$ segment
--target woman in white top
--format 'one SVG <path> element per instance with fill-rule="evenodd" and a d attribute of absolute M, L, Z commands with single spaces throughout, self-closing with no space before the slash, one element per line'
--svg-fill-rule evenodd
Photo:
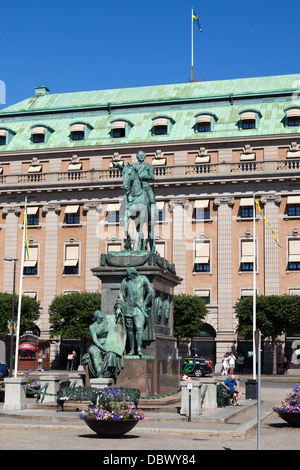
<path fill-rule="evenodd" d="M 230 375 L 232 375 L 235 367 L 235 364 L 236 358 L 232 352 L 229 358 L 229 363 Z"/>
<path fill-rule="evenodd" d="M 229 358 L 228 353 L 225 353 L 225 354 L 222 359 L 222 373 L 220 374 L 224 375 L 227 375 L 228 371 L 228 362 Z"/>

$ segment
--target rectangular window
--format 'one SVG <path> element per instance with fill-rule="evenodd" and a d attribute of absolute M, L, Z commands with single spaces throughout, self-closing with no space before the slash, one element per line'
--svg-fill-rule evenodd
<path fill-rule="evenodd" d="M 287 214 L 290 216 L 299 216 L 300 214 L 300 204 L 288 204 L 287 207 Z"/>
<path fill-rule="evenodd" d="M 27 222 L 28 226 L 40 225 L 39 224 L 39 208 L 37 207 L 28 206 L 27 209 Z"/>
<path fill-rule="evenodd" d="M 209 272 L 210 270 L 210 243 L 208 242 L 196 242 L 195 249 L 194 270 L 196 272 Z"/>
<path fill-rule="evenodd" d="M 85 135 L 84 131 L 72 131 L 71 134 L 71 138 L 73 141 L 84 140 L 85 136 Z"/>
<path fill-rule="evenodd" d="M 28 226 L 40 225 L 39 224 L 39 216 L 37 215 L 33 215 L 29 214 L 27 217 L 27 222 Z"/>
<path fill-rule="evenodd" d="M 114 128 L 116 129 L 112 129 L 112 134 L 113 138 L 120 138 L 125 137 L 125 128 Z"/>
<path fill-rule="evenodd" d="M 209 208 L 196 208 L 195 210 L 194 217 L 196 220 L 203 219 L 210 219 L 210 212 Z"/>
<path fill-rule="evenodd" d="M 120 219 L 120 216 L 119 211 L 109 211 L 107 215 L 107 219 L 109 223 L 119 223 Z"/>
<path fill-rule="evenodd" d="M 168 127 L 163 125 L 159 125 L 154 127 L 154 134 L 157 135 L 166 135 L 168 132 Z"/>
<path fill-rule="evenodd" d="M 241 256 L 240 267 L 240 271 L 247 272 L 253 271 L 253 241 L 249 241 L 243 240 L 241 243 Z"/>
<path fill-rule="evenodd" d="M 159 222 L 161 222 L 165 221 L 165 212 L 164 210 L 160 210 L 159 212 L 158 210 L 158 218 Z"/>
<path fill-rule="evenodd" d="M 43 134 L 33 134 L 32 137 L 32 142 L 35 143 L 41 143 L 45 142 L 45 135 Z"/>
<path fill-rule="evenodd" d="M 78 274 L 79 270 L 79 246 L 77 245 L 67 245 L 65 248 L 65 253 L 64 270 L 64 274 L 70 275 L 71 274 Z"/>
<path fill-rule="evenodd" d="M 210 304 L 210 290 L 196 290 L 195 292 L 195 296 L 196 295 L 201 298 L 201 299 L 205 301 L 205 303 Z"/>
<path fill-rule="evenodd" d="M 257 122 L 253 119 L 249 119 L 247 120 L 242 120 L 242 129 L 255 129 L 256 123 Z"/>
<path fill-rule="evenodd" d="M 38 247 L 36 246 L 30 246 L 29 249 L 29 256 L 28 258 L 27 251 L 26 249 L 25 251 L 25 255 L 26 257 L 24 263 L 24 275 L 37 275 L 38 267 Z"/>
<path fill-rule="evenodd" d="M 67 206 L 65 210 L 65 224 L 78 224 L 80 223 L 79 206 L 80 205 L 76 205 L 72 206 Z"/>
<path fill-rule="evenodd" d="M 289 127 L 300 126 L 300 116 L 297 116 L 293 117 L 288 117 L 288 125 Z"/>
<path fill-rule="evenodd" d="M 65 223 L 68 224 L 79 224 L 80 222 L 80 216 L 78 214 L 74 214 L 68 213 L 66 214 Z"/>
<path fill-rule="evenodd" d="M 295 271 L 299 271 L 300 269 L 300 261 L 298 262 L 289 262 L 288 265 L 288 270 Z"/>
<path fill-rule="evenodd" d="M 243 271 L 253 271 L 253 263 L 245 262 L 241 262 L 240 270 Z"/>
<path fill-rule="evenodd" d="M 197 220 L 206 219 L 210 219 L 210 213 L 209 200 L 196 200 L 194 204 L 194 219 Z"/>
<path fill-rule="evenodd" d="M 210 132 L 211 130 L 211 123 L 209 122 L 200 122 L 197 124 L 197 128 L 198 132 Z"/>
<path fill-rule="evenodd" d="M 289 240 L 289 245 L 288 264 L 287 269 L 293 271 L 299 271 L 300 269 L 300 240 L 291 240 L 293 239 Z"/>
<path fill-rule="evenodd" d="M 243 218 L 248 218 L 253 217 L 253 206 L 241 206 L 240 211 L 240 216 Z"/>
<path fill-rule="evenodd" d="M 0 136 L 0 145 L 6 145 L 6 136 Z"/>

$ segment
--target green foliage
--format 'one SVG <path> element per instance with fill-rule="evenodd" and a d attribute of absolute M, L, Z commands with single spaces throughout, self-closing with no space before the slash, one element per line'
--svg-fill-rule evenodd
<path fill-rule="evenodd" d="M 60 336 L 63 338 L 90 338 L 89 326 L 92 322 L 93 315 L 94 311 L 101 309 L 101 294 L 87 292 L 81 293 L 75 292 L 72 293 L 56 297 L 52 302 L 49 309 L 50 333 L 51 337 Z"/>
<path fill-rule="evenodd" d="M 201 329 L 203 325 L 203 321 L 208 312 L 208 310 L 205 301 L 198 296 L 188 295 L 184 294 L 174 296 L 173 313 L 174 311 L 174 336 L 179 340 L 183 338 L 191 338 L 197 335 Z"/>
<path fill-rule="evenodd" d="M 20 335 L 26 334 L 26 331 L 32 331 L 35 335 L 38 331 L 38 327 L 37 329 L 36 323 L 40 316 L 40 303 L 34 299 L 28 296 L 22 296 L 21 308 L 20 329 Z M 12 309 L 13 295 L 8 293 L 0 293 L 0 336 L 6 336 L 8 329 L 8 321 L 12 319 Z M 15 309 L 14 316 L 16 322 L 17 320 L 18 308 L 19 296 L 15 294 Z"/>
<path fill-rule="evenodd" d="M 275 295 L 265 296 L 256 296 L 256 326 L 261 332 L 263 338 L 275 338 L 283 334 L 300 326 L 300 296 L 290 296 L 286 295 L 280 296 Z M 235 307 L 235 310 L 238 321 L 237 331 L 240 337 L 247 339 L 252 339 L 253 329 L 253 297 L 248 297 L 238 301 Z"/>

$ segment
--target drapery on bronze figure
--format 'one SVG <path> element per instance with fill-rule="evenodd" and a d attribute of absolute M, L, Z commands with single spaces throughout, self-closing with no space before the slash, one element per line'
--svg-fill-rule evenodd
<path fill-rule="evenodd" d="M 82 364 L 88 365 L 91 372 L 95 377 L 112 378 L 116 378 L 123 366 L 123 354 L 125 343 L 123 348 L 119 349 L 123 338 L 118 338 L 118 334 L 113 331 L 115 327 L 114 323 L 116 320 L 113 315 L 105 315 L 99 310 L 94 312 L 93 317 L 94 321 L 89 328 L 93 342 L 88 351 L 82 358 Z"/>

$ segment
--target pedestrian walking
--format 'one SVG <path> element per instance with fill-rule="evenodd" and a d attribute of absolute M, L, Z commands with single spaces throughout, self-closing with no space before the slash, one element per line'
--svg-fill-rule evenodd
<path fill-rule="evenodd" d="M 232 351 L 231 354 L 230 354 L 228 363 L 229 365 L 229 371 L 230 375 L 232 375 L 234 371 L 235 366 L 236 358 L 233 353 Z"/>
<path fill-rule="evenodd" d="M 229 357 L 228 353 L 225 353 L 222 359 L 222 370 L 221 375 L 227 376 L 228 372 L 228 363 Z"/>

